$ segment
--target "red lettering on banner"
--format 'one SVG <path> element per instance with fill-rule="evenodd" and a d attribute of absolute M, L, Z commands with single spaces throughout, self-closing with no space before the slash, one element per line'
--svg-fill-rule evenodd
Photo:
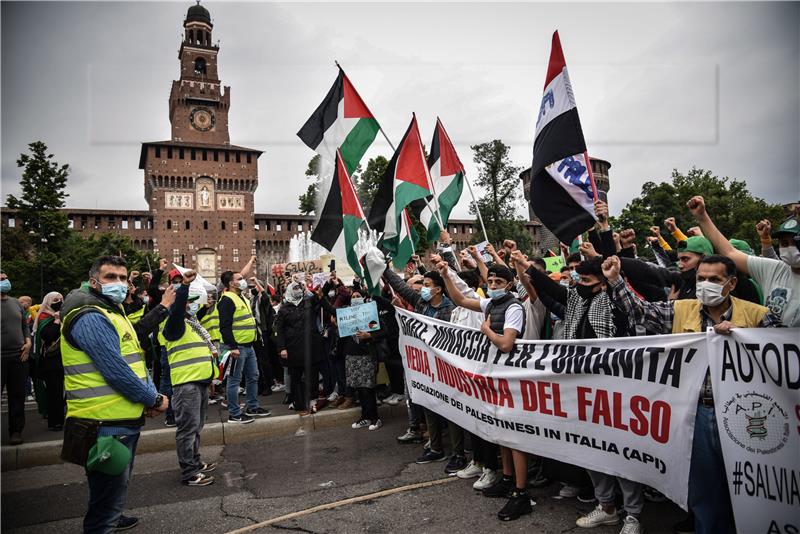
<path fill-rule="evenodd" d="M 535 382 L 521 379 L 520 384 L 523 403 L 523 410 L 534 412 L 538 411 L 545 415 L 553 415 L 558 417 L 567 418 L 568 414 L 564 412 L 561 406 L 560 393 L 560 385 L 557 383 L 543 382 L 545 381 Z M 552 408 L 549 408 L 547 404 L 549 399 L 552 399 Z M 552 394 L 547 391 L 552 388 Z"/>
<path fill-rule="evenodd" d="M 433 378 L 430 368 L 427 353 L 415 347 L 406 344 L 406 349 L 407 361 L 409 369 L 419 372 Z"/>
<path fill-rule="evenodd" d="M 593 423 L 625 431 L 629 431 L 639 436 L 645 436 L 650 435 L 654 441 L 664 444 L 669 441 L 671 410 L 670 405 L 660 400 L 655 401 L 651 404 L 647 398 L 637 395 L 632 396 L 629 402 L 629 406 L 632 416 L 626 421 L 623 415 L 624 399 L 622 393 L 612 391 L 611 404 L 607 391 L 577 386 L 578 419 L 582 421 L 588 421 L 587 410 L 592 409 L 591 419 Z"/>
<path fill-rule="evenodd" d="M 500 391 L 499 398 L 499 406 L 503 406 L 505 405 L 509 408 L 514 408 L 514 402 L 510 392 L 508 383 L 506 379 L 499 378 L 499 387 Z"/>

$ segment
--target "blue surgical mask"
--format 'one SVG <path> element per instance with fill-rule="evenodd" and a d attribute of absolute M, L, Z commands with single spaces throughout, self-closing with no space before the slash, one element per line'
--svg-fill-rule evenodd
<path fill-rule="evenodd" d="M 559 284 L 562 286 L 567 287 L 571 286 L 570 285 L 570 281 L 568 280 L 560 280 Z"/>
<path fill-rule="evenodd" d="M 128 287 L 127 283 L 111 283 L 107 284 L 101 284 L 102 294 L 107 297 L 116 304 L 122 303 L 126 298 L 128 291 Z"/>
<path fill-rule="evenodd" d="M 431 294 L 431 290 L 429 287 L 425 287 L 423 286 L 420 291 L 420 295 L 426 302 L 430 301 L 433 295 Z"/>
<path fill-rule="evenodd" d="M 5 279 L 1 281 L 0 282 L 0 293 L 10 293 L 11 289 L 11 283 L 9 279 Z"/>
<path fill-rule="evenodd" d="M 570 272 L 570 275 L 573 281 L 576 283 L 580 281 L 580 276 L 578 272 L 574 270 Z"/>
<path fill-rule="evenodd" d="M 199 309 L 199 303 L 195 302 L 191 303 L 190 302 L 188 306 L 187 313 L 191 316 L 195 316 L 197 313 Z"/>
<path fill-rule="evenodd" d="M 351 305 L 354 306 L 364 304 L 364 298 L 359 298 L 361 297 L 357 298 L 351 298 Z"/>
<path fill-rule="evenodd" d="M 182 283 L 176 283 L 172 284 L 174 290 L 176 291 L 181 287 Z"/>
<path fill-rule="evenodd" d="M 500 289 L 488 289 L 487 292 L 487 296 L 492 299 L 495 299 L 500 298 L 506 295 L 507 291 L 504 287 Z"/>

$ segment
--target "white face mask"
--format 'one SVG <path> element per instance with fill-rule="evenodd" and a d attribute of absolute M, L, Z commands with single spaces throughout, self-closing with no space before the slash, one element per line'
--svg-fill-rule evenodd
<path fill-rule="evenodd" d="M 244 279 L 240 279 L 240 280 L 238 283 L 238 288 L 242 291 L 243 291 L 247 290 L 248 284 L 246 280 Z"/>
<path fill-rule="evenodd" d="M 722 285 L 707 281 L 701 281 L 696 283 L 696 297 L 703 305 L 712 307 L 720 305 L 725 299 L 727 295 L 722 294 L 724 287 L 727 282 Z"/>
<path fill-rule="evenodd" d="M 779 247 L 779 254 L 780 258 L 792 268 L 800 268 L 800 251 L 797 247 L 793 246 L 787 247 Z"/>

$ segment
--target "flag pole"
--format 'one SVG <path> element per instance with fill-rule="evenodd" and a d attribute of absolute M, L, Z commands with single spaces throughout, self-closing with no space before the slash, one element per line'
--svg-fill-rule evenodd
<path fill-rule="evenodd" d="M 588 150 L 585 150 L 584 153 L 585 162 L 587 166 L 589 178 L 593 193 L 595 203 L 598 199 L 598 192 L 595 181 L 593 175 L 590 159 L 588 154 Z"/>
<path fill-rule="evenodd" d="M 469 180 L 467 176 L 466 172 L 464 172 L 464 180 L 467 185 L 469 191 L 472 198 L 473 204 L 475 205 L 476 213 L 482 229 L 485 239 L 488 243 L 488 237 L 479 207 Z"/>

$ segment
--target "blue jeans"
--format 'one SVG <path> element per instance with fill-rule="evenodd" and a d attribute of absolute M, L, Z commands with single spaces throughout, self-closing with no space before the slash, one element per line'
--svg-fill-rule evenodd
<path fill-rule="evenodd" d="M 254 410 L 259 407 L 258 394 L 258 386 L 259 374 L 255 351 L 252 347 L 243 346 L 239 346 L 240 356 L 235 362 L 234 366 L 227 380 L 226 394 L 229 412 L 229 416 L 234 417 L 238 417 L 241 413 L 238 400 L 238 390 L 242 380 L 243 372 L 246 383 L 246 410 Z"/>
<path fill-rule="evenodd" d="M 116 437 L 131 450 L 131 458 L 129 466 L 121 474 L 113 476 L 95 471 L 87 474 L 89 490 L 89 501 L 88 508 L 83 525 L 85 534 L 105 534 L 113 532 L 123 512 L 126 503 L 128 488 L 132 473 L 137 444 L 140 433 Z"/>
<path fill-rule="evenodd" d="M 725 469 L 718 432 L 714 408 L 701 405 L 697 406 L 689 479 L 688 503 L 695 516 L 695 534 L 726 534 L 735 532 L 735 527 Z"/>
<path fill-rule="evenodd" d="M 158 392 L 166 396 L 171 400 L 173 396 L 173 390 L 171 382 L 170 369 L 167 353 L 165 347 L 160 348 L 161 353 L 160 366 L 161 368 Z M 174 413 L 171 401 L 165 413 L 165 418 L 169 420 L 174 420 Z"/>

